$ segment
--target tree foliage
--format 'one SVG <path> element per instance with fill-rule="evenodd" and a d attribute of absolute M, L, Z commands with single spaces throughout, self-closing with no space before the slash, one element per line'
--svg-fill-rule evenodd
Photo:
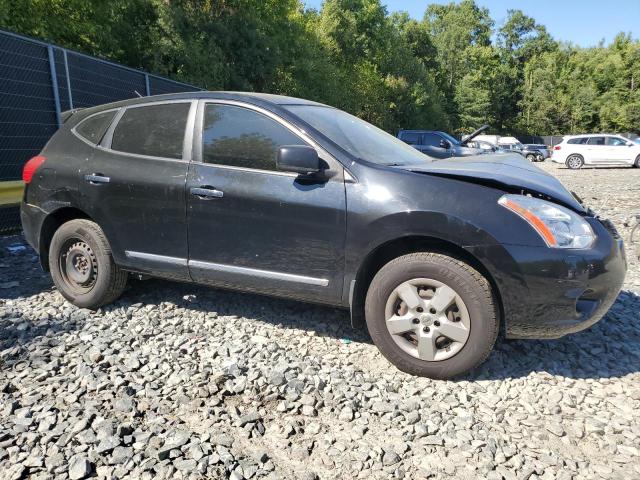
<path fill-rule="evenodd" d="M 212 89 L 260 91 L 300 96 L 340 107 L 393 132 L 400 128 L 440 128 L 463 134 L 486 122 L 497 132 L 545 135 L 593 131 L 637 131 L 640 127 L 640 42 L 623 32 L 610 44 L 584 49 L 556 42 L 542 26 L 519 10 L 510 10 L 504 24 L 496 26 L 486 9 L 469 0 L 427 6 L 422 20 L 411 19 L 406 13 L 389 13 L 379 0 L 325 0 L 320 10 L 306 9 L 299 0 L 0 0 L 0 28 L 51 41 L 60 45 Z"/>

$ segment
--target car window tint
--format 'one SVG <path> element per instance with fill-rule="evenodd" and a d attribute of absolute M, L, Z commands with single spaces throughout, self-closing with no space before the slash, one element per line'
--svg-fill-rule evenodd
<path fill-rule="evenodd" d="M 421 135 L 420 133 L 412 132 L 403 132 L 401 135 L 401 139 L 408 144 L 413 145 L 420 144 L 421 139 Z"/>
<path fill-rule="evenodd" d="M 228 105 L 208 104 L 205 109 L 203 128 L 203 162 L 240 167 L 267 170 L 276 170 L 276 154 L 278 147 L 286 145 L 307 145 L 304 141 L 282 125 L 265 115 L 246 108 Z"/>
<path fill-rule="evenodd" d="M 605 137 L 591 137 L 590 139 L 589 137 L 587 144 L 590 145 L 605 145 Z"/>
<path fill-rule="evenodd" d="M 78 134 L 93 144 L 98 144 L 106 132 L 117 111 L 112 111 L 106 112 L 92 116 L 81 122 L 75 129 Z"/>
<path fill-rule="evenodd" d="M 428 133 L 424 134 L 424 139 L 423 144 L 429 146 L 440 147 L 440 143 L 442 139 L 440 136 L 432 133 Z"/>
<path fill-rule="evenodd" d="M 579 137 L 581 138 L 577 138 L 569 139 L 567 143 L 570 144 L 586 144 L 588 137 Z"/>
<path fill-rule="evenodd" d="M 607 137 L 606 140 L 606 144 L 610 146 L 625 146 L 627 145 L 627 141 L 621 138 L 617 137 Z"/>
<path fill-rule="evenodd" d="M 152 105 L 127 109 L 114 130 L 111 148 L 118 151 L 135 154 L 175 159 L 181 159 L 183 154 L 183 147 L 187 118 L 191 104 L 183 102 L 164 104 Z"/>

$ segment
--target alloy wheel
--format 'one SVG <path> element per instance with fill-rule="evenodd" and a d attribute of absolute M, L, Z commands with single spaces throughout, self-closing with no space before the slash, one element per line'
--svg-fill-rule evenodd
<path fill-rule="evenodd" d="M 385 310 L 386 327 L 393 340 L 403 351 L 416 358 L 430 362 L 446 360 L 457 354 L 468 341 L 470 330 L 470 318 L 466 306 L 457 292 L 447 285 L 439 281 L 425 278 L 417 278 L 404 282 L 396 287 L 387 299 Z"/>
<path fill-rule="evenodd" d="M 568 157 L 567 162 L 568 167 L 572 169 L 579 169 L 582 165 L 582 160 L 579 156 L 575 155 L 572 155 Z"/>

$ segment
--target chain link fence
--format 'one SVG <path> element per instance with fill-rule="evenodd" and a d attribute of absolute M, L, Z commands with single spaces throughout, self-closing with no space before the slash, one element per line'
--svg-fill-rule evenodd
<path fill-rule="evenodd" d="M 37 155 L 61 123 L 60 114 L 65 110 L 88 107 L 135 97 L 198 90 L 197 87 L 157 76 L 108 61 L 0 30 L 0 234 L 18 230 L 20 226 L 19 215 L 15 194 L 21 178 L 22 167 L 31 156 Z"/>

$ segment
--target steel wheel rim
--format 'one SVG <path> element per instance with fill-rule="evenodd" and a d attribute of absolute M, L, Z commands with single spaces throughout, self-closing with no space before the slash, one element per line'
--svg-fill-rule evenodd
<path fill-rule="evenodd" d="M 581 163 L 581 161 L 579 157 L 575 156 L 570 156 L 568 160 L 568 163 L 571 168 L 579 168 Z"/>
<path fill-rule="evenodd" d="M 385 325 L 395 344 L 406 353 L 417 359 L 430 362 L 436 362 L 449 359 L 461 351 L 468 341 L 471 328 L 468 310 L 464 302 L 455 290 L 440 281 L 426 278 L 416 278 L 401 283 L 389 295 L 385 308 Z"/>
<path fill-rule="evenodd" d="M 60 251 L 58 262 L 60 273 L 65 283 L 77 292 L 82 293 L 88 293 L 95 285 L 98 274 L 98 264 L 94 253 L 91 248 L 83 239 L 73 238 L 65 242 Z"/>

